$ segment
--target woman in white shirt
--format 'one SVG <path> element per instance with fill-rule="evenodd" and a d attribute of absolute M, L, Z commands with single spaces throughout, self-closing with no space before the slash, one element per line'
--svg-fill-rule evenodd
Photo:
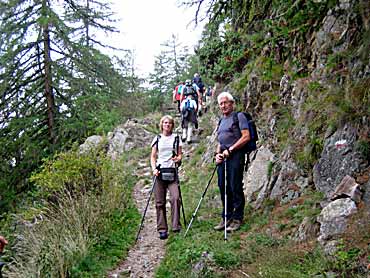
<path fill-rule="evenodd" d="M 156 175 L 154 190 L 156 206 L 157 222 L 157 229 L 160 239 L 166 239 L 168 236 L 168 227 L 166 215 L 166 194 L 168 189 L 170 193 L 172 232 L 178 232 L 181 230 L 180 217 L 180 209 L 181 203 L 179 189 L 179 183 L 177 173 L 176 164 L 180 164 L 182 157 L 182 145 L 180 140 L 178 140 L 178 136 L 172 133 L 174 126 L 174 119 L 168 115 L 164 115 L 160 121 L 160 126 L 161 134 L 155 137 L 152 142 L 151 159 L 151 165 L 154 177 Z"/>

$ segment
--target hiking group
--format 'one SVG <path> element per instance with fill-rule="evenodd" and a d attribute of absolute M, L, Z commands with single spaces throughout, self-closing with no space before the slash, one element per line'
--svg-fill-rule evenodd
<path fill-rule="evenodd" d="M 177 109 L 181 116 L 181 121 L 182 135 L 181 140 L 191 145 L 192 141 L 193 133 L 194 129 L 198 129 L 198 119 L 202 114 L 202 113 L 207 111 L 207 105 L 209 105 L 211 96 L 213 95 L 213 90 L 210 85 L 206 90 L 202 80 L 197 72 L 192 80 L 188 79 L 184 82 L 178 81 L 176 86 L 173 91 L 173 102 L 177 104 Z"/>
<path fill-rule="evenodd" d="M 198 118 L 202 105 L 202 92 L 194 81 L 187 80 L 184 84 L 180 81 L 173 93 L 173 99 L 178 105 L 178 110 L 181 114 L 182 135 L 180 140 L 179 136 L 173 133 L 175 126 L 174 117 L 167 115 L 162 117 L 159 124 L 161 133 L 153 138 L 151 145 L 151 151 L 150 162 L 153 173 L 153 183 L 151 193 L 154 192 L 157 223 L 157 229 L 160 239 L 168 239 L 169 229 L 166 214 L 166 197 L 168 189 L 170 195 L 171 219 L 171 232 L 176 233 L 180 232 L 182 227 L 180 220 L 181 216 L 180 209 L 182 209 L 185 226 L 186 223 L 181 193 L 178 169 L 181 164 L 183 142 L 191 143 L 193 128 L 198 128 Z M 245 164 L 245 157 L 247 153 L 249 159 L 249 152 L 256 149 L 257 135 L 255 125 L 247 112 L 235 112 L 235 100 L 229 92 L 221 92 L 217 98 L 218 105 L 222 115 L 217 126 L 217 145 L 214 159 L 217 164 L 208 185 L 206 191 L 217 168 L 219 190 L 222 202 L 221 221 L 213 228 L 218 231 L 224 230 L 226 239 L 226 233 L 238 230 L 242 224 L 244 216 L 245 199 L 243 189 L 243 175 Z M 186 231 L 185 236 L 189 229 L 202 200 L 203 195 Z M 200 77 L 196 74 L 193 79 Z M 143 222 L 145 215 L 145 211 L 142 220 Z"/>

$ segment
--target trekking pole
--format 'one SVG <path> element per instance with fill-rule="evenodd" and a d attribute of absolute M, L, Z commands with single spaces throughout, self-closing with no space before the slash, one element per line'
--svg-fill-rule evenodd
<path fill-rule="evenodd" d="M 225 182 L 224 187 L 225 192 L 224 199 L 224 239 L 226 242 L 227 238 L 227 166 L 227 160 L 225 157 L 224 166 L 225 167 L 224 174 L 225 175 L 224 182 Z"/>
<path fill-rule="evenodd" d="M 192 217 L 186 231 L 184 235 L 185 238 L 187 234 L 192 224 L 192 223 L 195 218 L 196 214 L 200 207 L 200 205 L 205 196 L 206 193 L 211 182 L 216 171 L 218 165 L 216 165 L 214 169 L 210 179 L 202 195 L 194 212 L 192 215 Z"/>
<path fill-rule="evenodd" d="M 156 183 L 157 176 L 154 176 L 153 179 L 153 183 L 148 200 L 143 214 L 140 226 L 138 231 L 137 234 L 135 242 L 136 243 L 139 237 L 139 235 L 141 231 L 143 224 L 146 213 L 150 202 L 151 197 L 155 187 Z"/>
<path fill-rule="evenodd" d="M 182 210 L 184 225 L 185 226 L 187 225 L 185 215 L 183 201 L 181 192 L 180 183 L 178 172 L 178 168 L 176 165 L 176 170 L 178 182 L 178 186 L 179 194 Z"/>

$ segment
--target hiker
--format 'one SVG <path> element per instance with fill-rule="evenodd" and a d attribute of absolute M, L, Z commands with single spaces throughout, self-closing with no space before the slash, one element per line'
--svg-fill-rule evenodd
<path fill-rule="evenodd" d="M 197 85 L 200 91 L 200 94 L 203 95 L 204 91 L 204 87 L 205 87 L 201 78 L 199 74 L 200 73 L 195 73 L 192 82 Z"/>
<path fill-rule="evenodd" d="M 177 103 L 178 112 L 181 113 L 180 106 L 181 103 L 180 102 L 181 95 L 183 87 L 185 84 L 184 82 L 180 81 L 178 81 L 176 86 L 173 91 L 173 102 L 176 103 Z"/>
<path fill-rule="evenodd" d="M 187 79 L 185 82 L 185 87 L 183 88 L 180 100 L 180 104 L 188 95 L 192 95 L 196 103 L 198 108 L 197 111 L 199 113 L 201 109 L 202 101 L 200 91 L 198 86 L 194 83 L 192 83 L 190 79 Z"/>
<path fill-rule="evenodd" d="M 213 88 L 211 87 L 213 86 L 208 86 L 205 93 L 205 107 L 204 111 L 205 113 L 208 111 L 208 107 L 210 107 L 212 98 L 213 98 L 214 92 Z"/>
<path fill-rule="evenodd" d="M 156 177 L 155 182 L 156 182 L 154 191 L 157 217 L 157 230 L 159 233 L 159 237 L 161 240 L 168 238 L 168 227 L 166 215 L 166 202 L 167 188 L 170 193 L 171 215 L 172 233 L 180 232 L 181 228 L 180 219 L 180 210 L 181 202 L 180 197 L 178 176 L 176 166 L 181 162 L 182 156 L 182 144 L 177 135 L 173 134 L 174 126 L 174 119 L 168 115 L 164 115 L 160 121 L 160 126 L 161 134 L 154 138 L 151 144 L 152 148 L 150 161 L 153 174 Z"/>
<path fill-rule="evenodd" d="M 192 135 L 193 127 L 198 128 L 197 111 L 197 105 L 192 95 L 189 95 L 182 101 L 181 106 L 181 115 L 182 123 L 181 121 L 182 133 L 182 138 L 181 138 L 184 143 L 185 139 L 187 143 L 190 144 L 192 143 Z"/>
<path fill-rule="evenodd" d="M 218 184 L 220 191 L 223 208 L 222 213 L 222 221 L 213 229 L 222 231 L 225 227 L 225 204 L 224 200 L 225 192 L 225 162 L 226 164 L 226 177 L 227 175 L 226 190 L 227 199 L 226 216 L 227 220 L 226 229 L 229 232 L 235 231 L 239 229 L 242 223 L 244 215 L 245 199 L 243 191 L 243 174 L 245 159 L 245 154 L 241 149 L 250 139 L 249 125 L 247 119 L 243 113 L 241 113 L 234 112 L 234 98 L 229 92 L 222 92 L 217 99 L 222 115 L 217 131 L 217 135 L 218 143 L 215 158 L 216 162 L 219 166 L 217 170 L 218 176 Z M 239 124 L 235 126 L 233 116 L 237 113 Z"/>
<path fill-rule="evenodd" d="M 8 241 L 2 236 L 0 236 L 0 253 L 2 253 L 5 247 L 5 245 L 9 244 L 8 243 Z"/>

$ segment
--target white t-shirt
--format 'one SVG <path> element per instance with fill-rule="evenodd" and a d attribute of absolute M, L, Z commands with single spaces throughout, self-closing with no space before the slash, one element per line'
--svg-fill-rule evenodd
<path fill-rule="evenodd" d="M 176 136 L 175 134 L 171 134 L 170 136 L 166 136 L 162 134 L 161 133 L 159 140 L 158 139 L 158 136 L 155 136 L 151 144 L 152 148 L 156 143 L 158 141 L 157 155 L 156 166 L 161 165 L 162 168 L 168 168 L 175 167 L 175 163 L 172 159 L 174 145 L 174 141 Z M 179 146 L 182 146 L 182 142 L 179 137 Z"/>

